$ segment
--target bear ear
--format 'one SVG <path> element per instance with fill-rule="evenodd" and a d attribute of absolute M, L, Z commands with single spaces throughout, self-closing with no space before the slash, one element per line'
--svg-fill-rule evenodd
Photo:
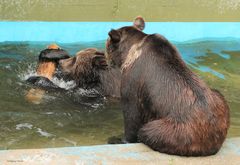
<path fill-rule="evenodd" d="M 120 33 L 119 32 L 119 31 L 112 29 L 108 34 L 111 39 L 111 41 L 115 42 L 116 43 L 120 41 L 121 37 Z"/>
<path fill-rule="evenodd" d="M 101 54 L 102 55 L 95 55 L 92 60 L 92 63 L 93 67 L 97 67 L 99 69 L 106 69 L 107 67 L 107 62 L 105 56 Z"/>
<path fill-rule="evenodd" d="M 133 23 L 133 26 L 142 31 L 143 29 L 144 31 L 145 26 L 145 22 L 143 18 L 140 16 L 139 16 L 136 18 L 135 19 Z"/>

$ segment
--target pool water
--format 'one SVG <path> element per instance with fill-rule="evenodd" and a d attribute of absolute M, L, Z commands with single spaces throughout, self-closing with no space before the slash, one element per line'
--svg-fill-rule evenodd
<path fill-rule="evenodd" d="M 102 144 L 106 144 L 109 137 L 123 133 L 123 119 L 119 101 L 106 98 L 99 98 L 89 97 L 92 91 L 88 91 L 81 89 L 74 91 L 70 89 L 74 86 L 74 82 L 65 82 L 60 79 L 54 79 L 55 83 L 69 90 L 67 92 L 53 91 L 46 92 L 40 104 L 32 104 L 25 99 L 27 92 L 33 87 L 25 82 L 28 77 L 35 74 L 35 70 L 37 63 L 39 52 L 51 43 L 45 42 L 2 42 L 0 45 L 0 138 L 0 149 L 36 148 L 76 146 Z M 175 43 L 189 67 L 210 85 L 223 93 L 228 101 L 231 109 L 231 126 L 227 137 L 240 136 L 240 64 L 240 40 L 232 39 L 220 39 L 218 40 L 199 40 L 179 43 Z M 86 43 L 58 44 L 72 55 L 84 48 L 94 47 L 104 50 L 104 41 Z"/>

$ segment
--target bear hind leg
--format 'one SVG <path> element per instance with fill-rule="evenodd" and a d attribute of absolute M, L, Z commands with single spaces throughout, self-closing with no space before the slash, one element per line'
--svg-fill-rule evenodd
<path fill-rule="evenodd" d="M 165 153 L 173 155 L 188 156 L 203 156 L 212 155 L 216 153 L 219 149 L 214 147 L 206 148 L 205 145 L 200 142 L 195 140 L 194 134 L 191 129 L 187 128 L 187 126 L 183 123 L 173 123 L 172 121 L 168 120 L 161 119 L 159 120 L 155 120 L 150 122 L 146 124 L 140 129 L 138 133 L 138 137 L 139 141 L 147 145 L 154 150 L 158 151 L 162 153 Z"/>

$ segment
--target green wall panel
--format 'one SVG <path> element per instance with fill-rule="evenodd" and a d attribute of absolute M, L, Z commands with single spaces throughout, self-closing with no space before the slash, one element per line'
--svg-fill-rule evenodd
<path fill-rule="evenodd" d="M 145 17 L 147 21 L 159 21 L 204 22 L 240 22 L 240 0 L 0 0 L 0 20 L 17 21 L 131 21 L 135 16 L 141 15 Z"/>

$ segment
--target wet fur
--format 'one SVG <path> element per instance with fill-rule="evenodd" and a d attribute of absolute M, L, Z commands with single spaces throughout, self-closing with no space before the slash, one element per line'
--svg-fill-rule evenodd
<path fill-rule="evenodd" d="M 57 65 L 56 63 L 48 60 L 43 60 L 45 61 L 40 61 L 38 65 L 37 72 L 38 75 L 41 76 L 47 77 L 47 78 L 51 80 L 53 76 L 55 73 L 55 72 Z"/>
<path fill-rule="evenodd" d="M 216 90 L 212 90 L 189 69 L 181 58 L 175 47 L 166 39 L 162 36 L 158 34 L 147 35 L 136 27 L 130 26 L 108 32 L 110 37 L 107 42 L 106 47 L 108 55 L 115 65 L 122 69 L 121 91 L 121 100 L 123 109 L 125 133 L 125 140 L 130 143 L 141 142 L 160 152 L 177 155 L 190 156 L 202 156 L 211 155 L 217 153 L 221 147 L 226 137 L 229 126 L 229 108 L 223 96 Z"/>
<path fill-rule="evenodd" d="M 86 49 L 79 52 L 75 56 L 65 60 L 61 60 L 60 63 L 60 69 L 66 77 L 67 76 L 76 81 L 78 87 L 88 89 L 96 89 L 101 95 L 106 96 L 115 97 L 119 98 L 120 96 L 120 86 L 121 76 L 120 69 L 107 66 L 106 57 L 105 59 L 104 53 L 102 53 L 96 50 L 97 49 L 89 48 L 91 49 Z"/>

